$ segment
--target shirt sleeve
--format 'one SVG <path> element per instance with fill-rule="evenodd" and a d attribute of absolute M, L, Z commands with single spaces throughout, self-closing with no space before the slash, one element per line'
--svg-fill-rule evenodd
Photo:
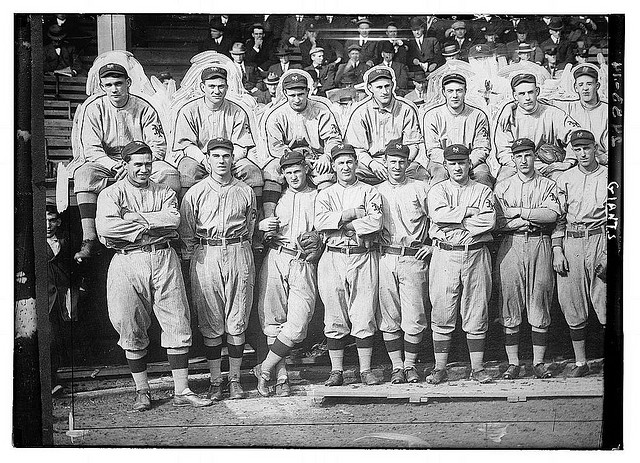
<path fill-rule="evenodd" d="M 372 161 L 372 157 L 369 152 L 370 146 L 370 141 L 367 136 L 366 120 L 363 116 L 363 111 L 361 110 L 352 115 L 347 126 L 345 136 L 345 142 L 353 146 L 357 155 L 358 161 L 368 167 Z"/>
<path fill-rule="evenodd" d="M 127 241 L 132 243 L 136 241 L 140 235 L 148 229 L 144 225 L 128 220 L 122 218 L 125 211 L 120 203 L 120 192 L 116 190 L 107 190 L 99 194 L 97 202 L 96 219 L 96 231 L 102 242 L 106 244 L 111 240 Z"/>
<path fill-rule="evenodd" d="M 234 118 L 231 139 L 234 145 L 245 148 L 243 157 L 246 157 L 246 149 L 256 145 L 250 130 L 249 120 L 247 114 L 243 110 L 239 110 L 240 117 Z M 238 158 L 236 154 L 236 161 Z"/>
<path fill-rule="evenodd" d="M 487 187 L 483 187 L 479 208 L 479 213 L 467 218 L 463 219 L 463 225 L 468 231 L 471 236 L 477 236 L 489 232 L 495 228 L 496 222 L 495 199 L 492 191 Z"/>
<path fill-rule="evenodd" d="M 194 246 L 197 244 L 196 235 L 196 208 L 194 195 L 188 192 L 183 199 L 180 208 L 180 223 L 178 229 L 178 231 L 180 238 L 184 244 L 184 248 L 181 256 L 186 259 L 190 259 L 193 253 Z"/>
<path fill-rule="evenodd" d="M 269 154 L 275 158 L 280 158 L 285 153 L 287 146 L 284 141 L 286 140 L 286 135 L 277 116 L 272 114 L 270 118 L 267 120 L 265 129 Z"/>
<path fill-rule="evenodd" d="M 564 162 L 569 162 L 573 165 L 577 165 L 577 160 L 575 152 L 569 147 L 570 136 L 572 132 L 580 128 L 580 126 L 573 118 L 563 111 L 558 108 L 557 112 L 559 120 L 557 138 L 561 140 L 566 147 L 565 152 L 566 153 Z"/>
<path fill-rule="evenodd" d="M 80 135 L 86 161 L 95 162 L 108 169 L 113 169 L 119 162 L 109 157 L 106 153 L 103 147 L 103 123 L 102 116 L 98 111 L 96 103 L 89 105 L 85 112 Z"/>
<path fill-rule="evenodd" d="M 432 222 L 439 225 L 454 224 L 462 224 L 466 211 L 467 207 L 463 205 L 454 207 L 448 204 L 448 199 L 443 188 L 439 187 L 437 185 L 430 189 L 428 195 L 428 208 Z"/>
<path fill-rule="evenodd" d="M 322 113 L 319 118 L 319 125 L 318 127 L 320 140 L 324 141 L 324 154 L 330 158 L 330 154 L 333 147 L 337 146 L 341 142 L 342 136 L 335 117 L 331 111 L 328 110 Z"/>
<path fill-rule="evenodd" d="M 180 214 L 178 210 L 178 204 L 175 192 L 167 187 L 164 188 L 156 193 L 163 196 L 161 202 L 162 206 L 160 211 L 150 212 L 140 212 L 140 215 L 148 222 L 148 228 L 152 230 L 160 228 L 177 230 L 180 223 Z"/>
<path fill-rule="evenodd" d="M 164 160 L 166 153 L 167 146 L 164 132 L 158 113 L 153 107 L 149 106 L 143 110 L 141 117 L 142 129 L 145 143 L 151 148 L 154 160 Z"/>
<path fill-rule="evenodd" d="M 556 225 L 552 233 L 552 246 L 562 246 L 566 228 L 566 219 L 568 196 L 567 198 L 568 191 L 567 184 L 562 174 L 558 179 L 557 186 L 558 206 L 559 204 L 560 215 L 556 223 Z"/>
<path fill-rule="evenodd" d="M 249 192 L 250 194 L 250 201 L 248 213 L 247 218 L 247 227 L 250 241 L 254 234 L 256 228 L 257 216 L 257 202 L 255 194 L 252 188 Z"/>
<path fill-rule="evenodd" d="M 432 161 L 442 164 L 444 160 L 443 154 L 444 150 L 441 145 L 440 137 L 438 127 L 438 120 L 435 111 L 426 111 L 423 119 L 424 141 L 427 157 Z"/>
<path fill-rule="evenodd" d="M 481 163 L 485 162 L 490 151 L 491 147 L 489 132 L 489 124 L 487 116 L 483 113 L 479 113 L 475 119 L 474 135 L 473 139 L 472 148 L 470 155 L 470 159 L 474 167 Z"/>
<path fill-rule="evenodd" d="M 184 106 L 179 112 L 176 121 L 174 131 L 174 141 L 173 150 L 176 151 L 184 150 L 185 154 L 201 162 L 204 160 L 204 155 L 198 145 L 198 133 L 197 122 L 194 117 L 189 115 L 188 111 L 186 111 Z M 193 148 L 197 149 L 200 155 L 196 152 Z M 196 159 L 196 155 L 201 159 Z"/>
<path fill-rule="evenodd" d="M 539 207 L 533 208 L 523 208 L 521 215 L 523 219 L 539 224 L 543 224 L 556 222 L 561 212 L 557 193 L 557 184 L 550 182 L 542 193 L 541 203 Z"/>
<path fill-rule="evenodd" d="M 410 107 L 406 109 L 406 113 L 404 119 L 403 132 L 402 130 L 403 138 L 403 144 L 408 145 L 422 143 L 423 139 L 418 120 L 418 116 L 416 111 Z"/>
<path fill-rule="evenodd" d="M 366 215 L 361 218 L 353 220 L 351 223 L 357 235 L 360 236 L 366 235 L 380 231 L 382 228 L 383 223 L 382 218 L 382 197 L 377 189 L 372 188 L 365 194 L 365 207 Z"/>
<path fill-rule="evenodd" d="M 330 196 L 326 192 L 326 190 L 322 190 L 318 194 L 315 201 L 314 214 L 315 212 L 314 226 L 316 230 L 323 231 L 338 230 L 340 226 L 342 211 L 332 211 Z"/>
<path fill-rule="evenodd" d="M 496 152 L 496 158 L 501 165 L 515 167 L 515 165 L 512 159 L 512 153 L 511 146 L 515 140 L 510 124 L 507 122 L 508 126 L 505 131 L 500 128 L 500 119 L 512 116 L 508 113 L 513 110 L 512 103 L 508 103 L 501 112 L 497 120 L 494 135 L 494 141 Z"/>

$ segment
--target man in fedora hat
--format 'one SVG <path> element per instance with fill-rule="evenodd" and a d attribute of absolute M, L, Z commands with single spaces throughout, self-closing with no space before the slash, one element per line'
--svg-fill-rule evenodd
<path fill-rule="evenodd" d="M 408 86 L 408 67 L 402 62 L 397 61 L 395 58 L 394 46 L 388 41 L 382 42 L 382 43 L 380 50 L 380 55 L 382 59 L 381 66 L 385 66 L 390 68 L 393 70 L 396 80 L 396 94 L 399 96 L 403 96 L 409 91 Z"/>
<path fill-rule="evenodd" d="M 457 42 L 448 42 L 443 45 L 442 54 L 446 61 L 457 60 L 461 60 L 461 53 L 459 48 Z"/>
<path fill-rule="evenodd" d="M 256 66 L 245 62 L 245 57 L 246 49 L 243 43 L 239 42 L 235 42 L 229 51 L 235 66 L 237 67 L 242 77 L 242 82 L 245 89 L 252 93 L 257 90 L 256 85 L 261 79 L 261 77 Z"/>
<path fill-rule="evenodd" d="M 410 71 L 414 72 L 419 70 L 423 70 L 427 74 L 436 69 L 442 62 L 441 45 L 437 38 L 433 37 L 425 36 L 425 27 L 423 19 L 419 17 L 413 17 L 410 22 L 413 38 L 407 42 L 408 47 L 407 58 L 407 65 Z"/>
<path fill-rule="evenodd" d="M 274 64 L 270 66 L 267 72 L 267 75 L 271 74 L 275 74 L 279 78 L 287 71 L 290 69 L 301 69 L 301 66 L 299 64 L 290 62 L 291 54 L 291 49 L 285 46 L 279 48 L 276 53 L 277 58 L 279 59 L 279 63 Z"/>
<path fill-rule="evenodd" d="M 280 79 L 276 75 L 272 73 L 262 80 L 267 88 L 263 91 L 259 90 L 252 95 L 256 98 L 257 103 L 265 105 L 271 103 L 275 99 L 277 86 Z"/>
<path fill-rule="evenodd" d="M 355 85 L 363 82 L 364 74 L 370 67 L 369 65 L 362 61 L 360 54 L 361 49 L 359 45 L 355 44 L 351 44 L 348 48 L 348 56 L 349 58 L 347 62 L 339 65 L 336 75 L 335 81 L 338 86 L 343 86 L 343 80 L 346 76 Z"/>
<path fill-rule="evenodd" d="M 43 69 L 45 73 L 64 70 L 65 73 L 73 77 L 79 74 L 82 69 L 81 62 L 79 58 L 79 54 L 73 45 L 65 41 L 66 34 L 58 24 L 52 24 L 47 31 L 47 36 L 51 39 L 50 43 L 44 46 L 43 52 L 44 58 Z"/>
<path fill-rule="evenodd" d="M 345 40 L 345 48 L 349 49 L 350 46 L 355 44 L 360 47 L 360 60 L 370 67 L 374 66 L 374 61 L 377 61 L 376 49 L 377 47 L 377 42 L 370 37 L 370 32 L 372 24 L 370 20 L 366 18 L 357 21 L 356 23 L 358 35 L 356 38 Z"/>
<path fill-rule="evenodd" d="M 394 61 L 406 64 L 406 56 L 408 47 L 406 44 L 406 40 L 399 38 L 398 25 L 392 21 L 387 23 L 385 31 L 386 38 L 379 41 L 377 47 L 376 59 L 375 64 L 379 64 L 381 60 L 381 52 L 386 43 L 392 44 L 394 55 Z"/>
<path fill-rule="evenodd" d="M 419 107 L 425 103 L 426 94 L 426 90 L 427 76 L 422 70 L 411 73 L 410 81 L 412 81 L 414 88 L 412 91 L 405 95 L 405 99 L 409 100 Z"/>
<path fill-rule="evenodd" d="M 557 52 L 556 60 L 558 68 L 563 68 L 567 63 L 575 64 L 575 44 L 562 36 L 564 25 L 561 17 L 553 17 L 548 25 L 548 28 L 550 37 L 539 45 L 545 52 L 549 49 L 555 48 Z"/>
<path fill-rule="evenodd" d="M 209 34 L 205 40 L 199 45 L 199 52 L 208 51 L 215 51 L 224 55 L 230 57 L 229 51 L 233 44 L 233 39 L 225 33 L 225 27 L 219 19 L 212 19 L 209 24 Z"/>
<path fill-rule="evenodd" d="M 507 57 L 509 61 L 518 62 L 520 58 L 521 60 L 520 53 L 531 53 L 528 60 L 536 63 L 537 64 L 542 64 L 544 56 L 543 52 L 538 43 L 535 39 L 529 37 L 529 27 L 526 22 L 520 20 L 515 28 L 516 40 L 506 43 L 507 53 Z M 533 50 L 527 51 L 523 51 L 523 44 L 527 45 L 527 48 L 531 48 Z"/>

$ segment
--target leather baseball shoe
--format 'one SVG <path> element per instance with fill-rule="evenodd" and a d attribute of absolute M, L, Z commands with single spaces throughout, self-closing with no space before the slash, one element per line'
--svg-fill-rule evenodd
<path fill-rule="evenodd" d="M 135 401 L 133 406 L 134 410 L 139 411 L 146 411 L 151 409 L 151 405 L 150 390 L 137 390 L 136 393 Z"/>
<path fill-rule="evenodd" d="M 567 375 L 569 377 L 577 378 L 578 377 L 582 377 L 588 374 L 590 370 L 588 365 L 586 362 L 585 364 L 580 366 L 576 365 L 574 365 Z"/>
<path fill-rule="evenodd" d="M 447 370 L 443 368 L 444 369 L 436 369 L 432 370 L 430 374 L 425 378 L 425 381 L 430 384 L 434 384 L 434 385 L 442 383 L 448 379 L 448 375 Z"/>
<path fill-rule="evenodd" d="M 402 384 L 407 382 L 404 370 L 401 368 L 397 368 L 392 371 L 391 377 L 391 381 L 389 381 L 393 384 Z"/>
<path fill-rule="evenodd" d="M 361 372 L 360 371 L 360 376 L 362 384 L 369 385 L 377 385 L 381 383 L 371 370 L 366 370 Z"/>
<path fill-rule="evenodd" d="M 407 383 L 416 383 L 420 382 L 420 376 L 415 366 L 407 368 L 404 371 Z"/>
<path fill-rule="evenodd" d="M 492 376 L 488 374 L 484 368 L 476 371 L 472 371 L 471 376 L 472 379 L 479 382 L 480 384 L 484 384 L 488 383 L 493 382 L 493 380 Z"/>
<path fill-rule="evenodd" d="M 551 372 L 548 369 L 544 363 L 539 363 L 533 366 L 533 371 L 535 376 L 540 379 L 551 378 L 552 376 Z"/>
<path fill-rule="evenodd" d="M 94 257 L 100 254 L 101 248 L 100 242 L 96 239 L 91 239 L 87 240 L 83 240 L 81 246 L 80 250 L 74 255 L 74 259 L 78 262 Z"/>
<path fill-rule="evenodd" d="M 286 380 L 280 380 L 277 384 L 276 382 L 275 391 L 276 396 L 283 397 L 287 397 L 291 395 L 291 390 L 290 385 L 288 379 L 284 379 Z"/>
<path fill-rule="evenodd" d="M 193 407 L 204 407 L 212 405 L 213 401 L 207 398 L 203 398 L 197 395 L 189 389 L 187 389 L 181 394 L 174 394 L 173 402 L 173 406 L 178 407 L 192 406 Z"/>
<path fill-rule="evenodd" d="M 211 399 L 213 401 L 221 401 L 223 397 L 222 390 L 222 384 L 220 383 L 210 383 L 210 384 L 207 395 L 206 396 L 207 399 Z"/>
<path fill-rule="evenodd" d="M 325 382 L 324 385 L 327 386 L 339 386 L 343 385 L 343 372 L 339 370 L 332 370 L 329 377 Z"/>
<path fill-rule="evenodd" d="M 231 380 L 229 383 L 229 391 L 230 393 L 229 398 L 232 399 L 243 399 L 245 398 L 245 394 L 239 380 Z"/>
<path fill-rule="evenodd" d="M 519 365 L 509 364 L 508 367 L 502 376 L 502 379 L 507 380 L 512 380 L 518 378 L 521 368 Z"/>
<path fill-rule="evenodd" d="M 257 364 L 252 370 L 253 374 L 257 379 L 257 390 L 262 397 L 267 397 L 270 393 L 269 388 L 267 384 L 270 379 L 270 375 L 266 372 L 262 371 L 261 364 Z"/>

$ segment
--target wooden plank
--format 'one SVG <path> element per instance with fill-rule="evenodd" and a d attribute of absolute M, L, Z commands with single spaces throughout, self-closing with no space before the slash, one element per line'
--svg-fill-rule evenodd
<path fill-rule="evenodd" d="M 45 119 L 45 127 L 54 127 L 71 128 L 73 124 L 73 120 L 57 119 Z"/>
<path fill-rule="evenodd" d="M 44 113 L 45 118 L 63 118 L 70 119 L 70 108 L 68 109 L 47 109 L 45 106 Z"/>
<path fill-rule="evenodd" d="M 46 140 L 49 146 L 71 146 L 71 141 L 70 137 L 63 137 L 54 136 L 50 137 L 46 137 Z"/>

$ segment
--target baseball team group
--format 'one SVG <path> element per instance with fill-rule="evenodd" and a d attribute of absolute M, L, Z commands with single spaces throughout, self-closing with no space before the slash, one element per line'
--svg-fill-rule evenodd
<path fill-rule="evenodd" d="M 342 386 L 345 342 L 349 334 L 356 340 L 360 381 L 367 386 L 380 383 L 371 368 L 374 334 L 380 330 L 392 367 L 391 384 L 447 381 L 447 362 L 458 315 L 467 340 L 472 378 L 482 384 L 495 380 L 483 367 L 490 296 L 495 291 L 509 365 L 501 379 L 517 379 L 520 373 L 519 334 L 525 311 L 532 333 L 534 375 L 540 379 L 552 376 L 544 361 L 551 306 L 555 291 L 570 331 L 576 362 L 568 374 L 576 378 L 589 373 L 585 350 L 585 330 L 590 309 L 604 326 L 606 303 L 606 217 L 607 181 L 606 122 L 600 110 L 598 73 L 588 66 L 577 66 L 572 73 L 579 98 L 572 113 L 538 99 L 540 88 L 533 74 L 519 73 L 510 80 L 514 100 L 506 105 L 493 128 L 485 112 L 465 102 L 467 82 L 463 75 L 451 72 L 441 80 L 444 103 L 420 114 L 411 102 L 395 94 L 391 68 L 376 65 L 365 74 L 367 97 L 355 104 L 343 129 L 327 103 L 311 96 L 311 85 L 303 70 L 293 70 L 282 76 L 283 99 L 263 122 L 271 160 L 261 169 L 246 156 L 255 141 L 245 110 L 227 97 L 227 69 L 219 64 L 203 69 L 199 84 L 203 94 L 180 108 L 173 130 L 173 151 L 183 152 L 176 166 L 164 161 L 168 141 L 157 113 L 145 99 L 129 92 L 131 82 L 126 67 L 112 62 L 98 70 L 102 94 L 87 103 L 81 126 L 83 155 L 71 162 L 84 239 L 76 260 L 89 260 L 103 245 L 115 251 L 107 275 L 108 314 L 125 353 L 136 387 L 134 409 L 147 411 L 152 406 L 147 371 L 148 328 L 155 313 L 174 380 L 173 405 L 203 407 L 227 397 L 245 398 L 240 375 L 247 325 L 254 299 L 269 349 L 266 359 L 252 369 L 261 396 L 291 394 L 285 360 L 294 346 L 304 340 L 319 297 L 324 307 L 324 328 L 331 365 L 327 386 Z M 210 371 L 210 386 L 206 394 L 197 394 L 188 387 L 188 352 L 192 344 L 191 315 L 184 278 L 190 278 L 190 291 Z M 423 379 L 415 365 L 424 331 L 431 328 L 435 366 Z M 228 383 L 223 383 L 221 364 L 223 344 L 228 348 Z M 496 173 L 486 165 L 493 145 L 500 168 Z M 265 253 L 260 269 L 254 265 L 255 252 Z M 499 240 L 494 259 L 486 245 Z"/>

